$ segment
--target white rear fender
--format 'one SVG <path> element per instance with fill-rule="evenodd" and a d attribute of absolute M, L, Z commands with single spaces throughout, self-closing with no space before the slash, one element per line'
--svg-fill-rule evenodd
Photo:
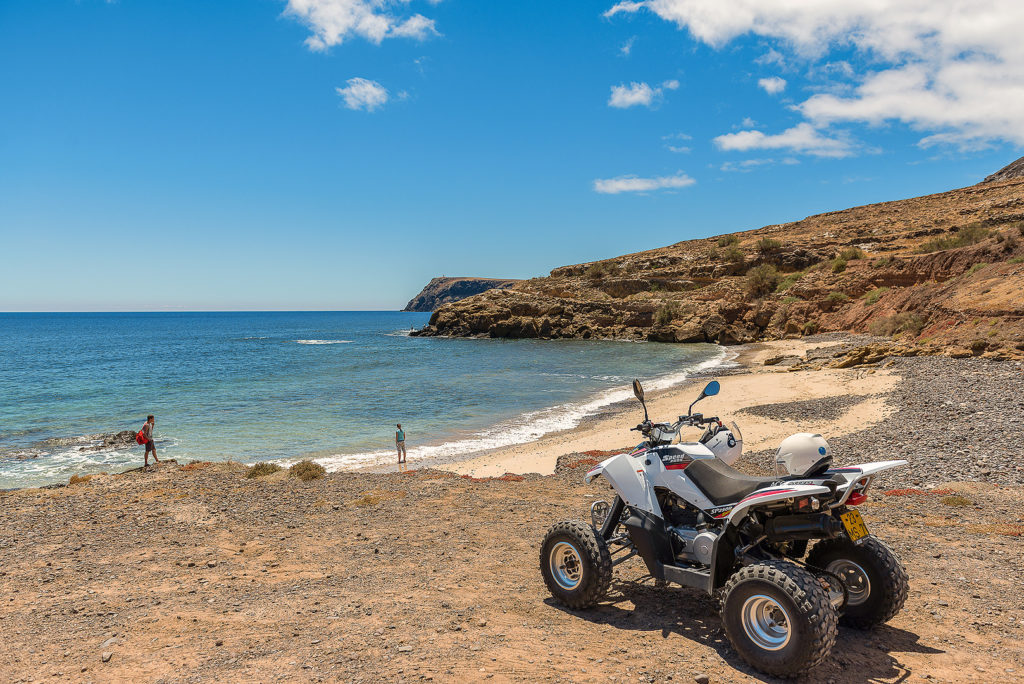
<path fill-rule="evenodd" d="M 811 496 L 819 496 L 823 494 L 829 494 L 830 490 L 826 486 L 810 485 L 791 485 L 783 482 L 778 485 L 774 485 L 760 489 L 750 494 L 735 505 L 731 510 L 724 511 L 714 516 L 719 519 L 728 517 L 728 523 L 738 523 L 751 508 L 755 508 L 773 502 L 789 499 L 793 499 Z"/>
<path fill-rule="evenodd" d="M 863 479 L 869 481 L 863 486 L 866 488 L 873 476 L 882 471 L 907 464 L 907 460 L 892 460 L 830 469 L 827 474 L 840 474 L 847 482 L 839 487 L 840 497 L 831 505 L 835 506 L 844 505 L 856 488 L 850 485 Z"/>

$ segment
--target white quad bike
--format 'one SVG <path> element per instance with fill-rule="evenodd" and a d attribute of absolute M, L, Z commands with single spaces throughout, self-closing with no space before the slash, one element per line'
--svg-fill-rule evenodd
<path fill-rule="evenodd" d="M 630 452 L 610 457 L 586 473 L 586 483 L 603 476 L 616 494 L 612 503 L 597 501 L 591 507 L 592 525 L 579 521 L 558 522 L 549 529 L 540 549 L 540 569 L 554 599 L 574 609 L 591 607 L 607 595 L 614 566 L 638 554 L 658 584 L 673 583 L 720 595 L 722 624 L 732 645 L 743 659 L 762 672 L 785 677 L 803 674 L 827 658 L 836 640 L 838 622 L 857 628 L 868 629 L 893 618 L 906 602 L 909 581 L 900 560 L 886 544 L 869 534 L 856 505 L 863 503 L 874 475 L 907 462 L 898 460 L 834 468 L 828 443 L 818 434 L 800 433 L 784 439 L 776 455 L 776 477 L 751 477 L 729 467 L 742 453 L 742 436 L 734 423 L 726 426 L 719 419 L 692 412 L 694 403 L 719 392 L 720 384 L 713 380 L 675 423 L 653 423 L 648 419 L 642 386 L 634 380 L 634 393 L 644 407 L 644 421 L 634 429 L 646 439 Z M 705 428 L 699 442 L 671 444 L 682 426 Z M 807 554 L 808 541 L 817 540 Z"/>

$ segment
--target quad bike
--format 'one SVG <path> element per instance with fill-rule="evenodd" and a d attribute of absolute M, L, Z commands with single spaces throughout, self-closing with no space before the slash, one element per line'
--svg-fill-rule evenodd
<path fill-rule="evenodd" d="M 648 417 L 642 386 L 634 380 L 633 390 L 644 409 L 644 421 L 634 428 L 646 439 L 630 452 L 610 457 L 586 473 L 587 484 L 602 476 L 616 493 L 612 502 L 596 501 L 591 508 L 591 524 L 580 521 L 559 522 L 550 528 L 540 548 L 540 567 L 545 583 L 556 600 L 575 609 L 591 607 L 607 595 L 614 566 L 638 555 L 658 584 L 674 583 L 720 596 L 723 629 L 737 653 L 753 667 L 776 676 L 798 676 L 827 658 L 837 638 L 837 622 L 865 630 L 887 621 L 900 611 L 908 594 L 908 577 L 898 557 L 884 542 L 870 535 L 856 506 L 864 502 L 873 477 L 881 471 L 907 463 L 899 460 L 833 468 L 830 447 L 819 434 L 799 433 L 784 440 L 775 456 L 777 477 L 750 477 L 730 467 L 742 452 L 742 436 L 737 426 L 692 411 L 697 401 L 718 393 L 721 385 L 713 380 L 675 423 L 652 423 Z M 705 428 L 698 442 L 672 444 L 682 426 Z"/>

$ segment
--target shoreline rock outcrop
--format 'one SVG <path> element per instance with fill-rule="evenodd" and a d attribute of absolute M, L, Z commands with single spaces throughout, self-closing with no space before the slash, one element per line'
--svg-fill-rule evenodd
<path fill-rule="evenodd" d="M 522 281 L 514 279 L 503 279 L 456 277 L 434 277 L 423 290 L 410 301 L 403 310 L 409 312 L 431 312 L 445 304 L 456 302 L 471 296 L 491 290 L 508 288 Z"/>

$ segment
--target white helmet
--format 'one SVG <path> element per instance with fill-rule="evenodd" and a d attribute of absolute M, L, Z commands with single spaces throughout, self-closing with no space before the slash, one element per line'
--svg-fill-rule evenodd
<path fill-rule="evenodd" d="M 742 454 L 743 437 L 736 423 L 730 423 L 726 429 L 721 429 L 704 443 L 718 458 L 728 465 L 732 465 Z"/>
<path fill-rule="evenodd" d="M 797 433 L 787 438 L 781 443 L 776 455 L 776 475 L 805 476 L 823 466 L 830 464 L 832 459 L 831 450 L 827 442 L 820 434 L 808 433 Z"/>

